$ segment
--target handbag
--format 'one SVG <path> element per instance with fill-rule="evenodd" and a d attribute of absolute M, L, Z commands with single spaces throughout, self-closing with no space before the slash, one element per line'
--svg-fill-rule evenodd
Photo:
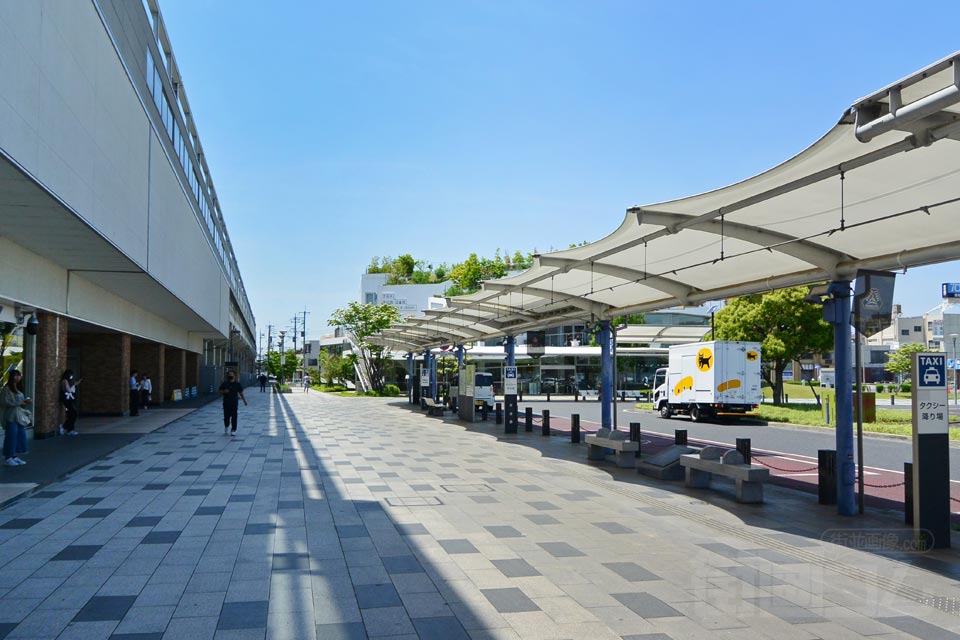
<path fill-rule="evenodd" d="M 32 424 L 32 414 L 30 410 L 23 407 L 18 406 L 16 410 L 15 420 L 20 426 L 26 427 Z"/>

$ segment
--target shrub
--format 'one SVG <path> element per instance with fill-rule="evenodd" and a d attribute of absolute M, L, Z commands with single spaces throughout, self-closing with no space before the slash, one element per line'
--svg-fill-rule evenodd
<path fill-rule="evenodd" d="M 383 395 L 391 397 L 398 397 L 402 394 L 398 386 L 394 384 L 386 384 L 383 390 Z"/>
<path fill-rule="evenodd" d="M 876 383 L 875 388 L 877 393 L 882 393 L 884 389 L 884 385 L 880 383 Z"/>
<path fill-rule="evenodd" d="M 905 382 L 900 385 L 900 391 L 906 393 L 910 393 L 911 391 L 911 383 L 907 382 Z"/>

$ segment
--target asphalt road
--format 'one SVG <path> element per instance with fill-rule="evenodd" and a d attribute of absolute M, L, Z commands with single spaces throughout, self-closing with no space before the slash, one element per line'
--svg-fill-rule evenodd
<path fill-rule="evenodd" d="M 753 448 L 808 457 L 816 462 L 819 449 L 835 449 L 835 436 L 832 431 L 761 425 L 733 422 L 726 424 L 693 423 L 686 417 L 676 417 L 666 420 L 651 412 L 634 410 L 634 402 L 618 403 L 618 428 L 628 430 L 630 422 L 640 422 L 642 430 L 672 435 L 676 429 L 687 429 L 689 437 L 716 442 L 734 447 L 736 438 L 749 437 Z M 904 462 L 912 461 L 912 445 L 909 440 L 872 437 L 864 434 L 864 462 L 866 466 L 902 473 Z M 551 418 L 568 418 L 575 413 L 581 415 L 581 424 L 600 422 L 600 403 L 594 400 L 586 401 L 521 402 L 520 406 L 521 422 L 525 406 L 531 406 L 537 414 L 543 409 L 550 410 Z M 960 481 L 960 447 L 950 447 L 951 475 L 951 480 Z"/>

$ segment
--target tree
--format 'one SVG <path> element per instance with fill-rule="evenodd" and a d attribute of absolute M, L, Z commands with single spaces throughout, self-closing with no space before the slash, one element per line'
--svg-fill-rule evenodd
<path fill-rule="evenodd" d="M 293 349 L 288 349 L 284 355 L 282 371 L 283 373 L 282 380 L 288 380 L 292 379 L 295 373 L 300 366 L 301 360 Z"/>
<path fill-rule="evenodd" d="M 401 320 L 400 312 L 393 306 L 388 304 L 363 304 L 356 302 L 350 302 L 347 308 L 336 309 L 327 323 L 331 326 L 342 328 L 351 338 L 357 349 L 358 363 L 365 372 L 372 389 L 377 392 L 382 392 L 384 381 L 384 370 L 388 348 L 372 343 L 369 339 L 379 334 L 385 329 Z"/>
<path fill-rule="evenodd" d="M 903 376 L 909 376 L 911 373 L 912 361 L 912 354 L 927 351 L 926 345 L 920 343 L 903 344 L 900 348 L 887 354 L 888 361 L 885 365 L 885 369 L 898 376 L 902 379 Z"/>
<path fill-rule="evenodd" d="M 274 351 L 272 351 L 267 354 L 266 361 L 266 367 L 269 374 L 279 379 L 281 375 L 281 353 Z"/>
<path fill-rule="evenodd" d="M 353 365 L 353 361 L 344 357 L 338 353 L 324 350 L 320 356 L 320 363 L 321 379 L 325 384 L 330 385 L 337 383 L 342 384 L 345 379 L 352 377 Z"/>
<path fill-rule="evenodd" d="M 781 403 L 783 396 L 783 372 L 790 363 L 808 353 L 824 353 L 833 349 L 833 328 L 822 319 L 822 307 L 803 300 L 809 294 L 809 287 L 795 287 L 764 294 L 747 296 L 733 300 L 715 315 L 715 339 L 762 342 L 763 379 L 773 388 L 773 399 L 776 404 Z"/>
<path fill-rule="evenodd" d="M 416 263 L 411 254 L 407 253 L 400 256 L 394 260 L 392 265 L 393 273 L 402 278 L 409 279 L 413 274 Z"/>

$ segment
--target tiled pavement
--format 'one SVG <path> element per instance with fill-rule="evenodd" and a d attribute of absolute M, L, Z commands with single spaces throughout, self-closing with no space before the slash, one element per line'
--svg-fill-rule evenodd
<path fill-rule="evenodd" d="M 203 408 L 0 511 L 0 637 L 153 639 L 253 638 L 340 639 L 379 637 L 454 640 L 461 638 L 628 639 L 960 638 L 960 617 L 946 611 L 958 604 L 956 553 L 883 555 L 834 543 L 856 541 L 852 527 L 903 533 L 887 514 L 846 521 L 783 490 L 772 489 L 766 506 L 737 506 L 725 491 L 689 494 L 675 484 L 655 484 L 629 472 L 583 464 L 583 450 L 559 439 L 527 434 L 497 439 L 494 425 L 465 427 L 424 416 L 393 400 L 330 397 L 318 393 L 277 396 L 250 392 L 237 437 L 223 435 L 216 405 Z"/>

